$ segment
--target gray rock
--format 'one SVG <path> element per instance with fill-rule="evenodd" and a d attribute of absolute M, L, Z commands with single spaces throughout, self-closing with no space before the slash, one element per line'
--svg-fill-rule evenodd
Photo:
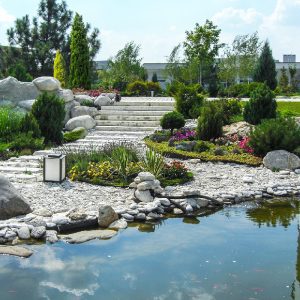
<path fill-rule="evenodd" d="M 57 224 L 57 225 L 61 225 L 66 224 L 70 222 L 70 220 L 65 214 L 61 213 L 60 214 L 56 214 L 52 216 L 52 218 L 51 222 Z"/>
<path fill-rule="evenodd" d="M 79 102 L 80 104 L 85 101 L 87 101 L 94 102 L 93 98 L 88 95 L 84 95 L 85 94 L 81 95 L 75 95 L 74 97 L 75 101 Z"/>
<path fill-rule="evenodd" d="M 40 226 L 38 227 L 34 227 L 31 231 L 31 237 L 37 239 L 41 239 L 45 236 L 46 232 L 46 228 L 44 226 Z"/>
<path fill-rule="evenodd" d="M 27 240 L 30 239 L 30 231 L 28 227 L 26 226 L 21 227 L 20 230 L 19 228 L 17 232 L 19 239 L 23 240 Z"/>
<path fill-rule="evenodd" d="M 108 97 L 112 100 L 114 100 L 116 96 L 116 93 L 101 93 L 100 97 L 101 96 Z"/>
<path fill-rule="evenodd" d="M 86 242 L 95 239 L 108 239 L 116 235 L 118 233 L 114 230 L 91 230 L 87 231 L 83 231 L 74 233 L 67 235 L 61 235 L 60 238 L 71 244 L 77 244 Z"/>
<path fill-rule="evenodd" d="M 136 189 L 137 188 L 137 184 L 134 182 L 132 182 L 129 186 L 129 188 L 133 188 Z"/>
<path fill-rule="evenodd" d="M 24 100 L 19 102 L 18 101 L 18 106 L 21 108 L 25 109 L 27 111 L 31 111 L 33 105 L 36 100 Z"/>
<path fill-rule="evenodd" d="M 33 80 L 33 84 L 36 86 L 39 91 L 45 91 L 47 92 L 56 91 L 60 89 L 60 83 L 56 78 L 48 76 L 42 76 L 44 77 L 39 77 Z"/>
<path fill-rule="evenodd" d="M 71 118 L 71 110 L 76 106 L 76 102 L 74 101 L 69 102 L 65 103 L 65 110 L 66 114 L 65 112 L 64 124 L 66 124 Z"/>
<path fill-rule="evenodd" d="M 206 199 L 201 199 L 197 198 L 199 199 L 196 198 L 195 200 L 197 204 L 199 207 L 199 208 L 206 207 L 209 205 L 209 201 Z"/>
<path fill-rule="evenodd" d="M 52 230 L 47 230 L 46 233 L 46 240 L 47 242 L 52 244 L 57 242 L 58 241 L 57 232 L 58 231 Z"/>
<path fill-rule="evenodd" d="M 244 183 L 254 183 L 254 180 L 252 176 L 247 176 L 247 175 L 242 178 L 242 179 Z"/>
<path fill-rule="evenodd" d="M 0 232 L 0 237 L 5 237 L 6 233 L 8 229 L 6 226 L 5 228 L 1 229 Z"/>
<path fill-rule="evenodd" d="M 111 229 L 115 229 L 117 230 L 122 229 L 126 229 L 128 225 L 126 221 L 127 220 L 121 219 L 118 220 L 109 225 L 110 230 Z"/>
<path fill-rule="evenodd" d="M 8 77 L 0 81 L 0 99 L 3 99 L 11 101 L 14 103 L 16 103 L 23 100 L 29 100 L 36 99 L 40 92 L 32 82 L 19 82 L 16 78 L 10 77 Z"/>
<path fill-rule="evenodd" d="M 106 228 L 112 223 L 117 220 L 118 220 L 118 216 L 117 214 L 111 206 L 105 205 L 107 206 L 100 206 L 99 208 L 98 223 L 100 227 Z"/>
<path fill-rule="evenodd" d="M 34 210 L 33 213 L 34 214 L 38 216 L 47 217 L 52 217 L 53 213 L 50 209 L 44 208 L 39 208 L 41 209 Z"/>
<path fill-rule="evenodd" d="M 263 162 L 264 166 L 269 169 L 273 170 L 274 169 L 282 169 L 280 170 L 286 169 L 293 170 L 299 168 L 300 168 L 300 158 L 296 155 L 287 151 L 283 150 L 276 150 L 270 152 L 264 157 Z"/>
<path fill-rule="evenodd" d="M 106 96 L 100 96 L 102 95 L 98 96 L 94 102 L 94 104 L 98 107 L 106 106 L 110 106 L 114 104 L 114 100 L 113 100 Z"/>
<path fill-rule="evenodd" d="M 12 241 L 16 236 L 17 238 L 17 233 L 15 231 L 8 229 L 5 235 L 5 239 L 10 240 L 8 241 Z"/>
<path fill-rule="evenodd" d="M 162 217 L 162 216 L 154 212 L 150 212 L 152 213 L 149 213 L 147 217 L 153 219 L 161 219 Z"/>
<path fill-rule="evenodd" d="M 151 190 L 149 189 L 154 189 L 156 187 L 153 180 L 151 181 L 144 181 L 138 184 L 137 186 L 137 190 L 142 191 Z"/>
<path fill-rule="evenodd" d="M 295 172 L 296 174 L 300 174 L 300 169 L 296 169 Z"/>
<path fill-rule="evenodd" d="M 96 126 L 96 122 L 91 116 L 87 115 L 83 116 L 79 116 L 74 118 L 72 118 L 67 122 L 65 126 L 68 131 L 71 131 L 78 127 L 83 127 L 88 130 L 93 128 Z"/>
<path fill-rule="evenodd" d="M 177 215 L 183 214 L 183 211 L 182 210 L 178 208 L 174 208 L 173 211 L 174 214 Z"/>
<path fill-rule="evenodd" d="M 31 256 L 33 253 L 33 251 L 24 247 L 16 246 L 0 246 L 0 254 L 16 256 L 21 257 L 27 258 Z"/>
<path fill-rule="evenodd" d="M 82 220 L 86 218 L 87 216 L 87 214 L 85 212 L 78 210 L 74 211 L 73 211 L 68 214 L 68 217 L 72 220 Z"/>
<path fill-rule="evenodd" d="M 120 215 L 128 221 L 133 221 L 134 220 L 134 216 L 131 215 L 127 213 L 123 213 L 125 214 Z"/>
<path fill-rule="evenodd" d="M 60 98 L 64 99 L 65 103 L 70 102 L 74 100 L 74 95 L 72 91 L 73 90 L 67 89 L 61 89 L 63 90 L 59 90 L 58 95 Z"/>
<path fill-rule="evenodd" d="M 146 216 L 145 213 L 138 213 L 135 217 L 136 220 L 138 221 L 142 221 L 146 220 Z"/>
<path fill-rule="evenodd" d="M 135 192 L 135 196 L 139 201 L 144 202 L 152 202 L 154 199 L 149 190 L 143 191 L 136 190 Z"/>
<path fill-rule="evenodd" d="M 98 112 L 97 108 L 93 107 L 83 106 L 75 106 L 71 111 L 71 117 L 74 118 L 80 116 L 88 115 L 92 117 L 93 117 L 100 113 Z"/>
<path fill-rule="evenodd" d="M 170 201 L 168 200 L 170 199 L 165 198 L 161 198 L 159 199 L 160 203 L 164 206 L 168 206 L 167 207 L 171 205 Z"/>
<path fill-rule="evenodd" d="M 149 172 L 140 172 L 138 175 L 138 176 L 140 180 L 140 182 L 149 181 L 153 181 L 155 180 L 155 176 Z"/>
<path fill-rule="evenodd" d="M 15 188 L 4 176 L 0 175 L 0 219 L 8 219 L 16 216 L 23 215 L 30 213 L 32 211 L 29 205 L 26 201 L 19 193 Z"/>

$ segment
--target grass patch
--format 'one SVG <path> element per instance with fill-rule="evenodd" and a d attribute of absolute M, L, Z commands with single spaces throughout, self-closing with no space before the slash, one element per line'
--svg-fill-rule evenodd
<path fill-rule="evenodd" d="M 160 153 L 165 156 L 173 158 L 184 159 L 201 159 L 202 161 L 223 162 L 242 164 L 253 166 L 260 166 L 263 160 L 259 157 L 254 156 L 250 154 L 246 153 L 239 154 L 229 153 L 222 155 L 213 155 L 210 151 L 200 152 L 202 153 L 195 152 L 191 152 L 180 150 L 176 150 L 175 147 L 169 147 L 167 142 L 157 143 L 152 141 L 148 139 L 145 139 L 145 144 L 150 148 Z"/>
<path fill-rule="evenodd" d="M 290 111 L 294 113 L 296 114 L 294 115 L 300 116 L 300 102 L 293 102 L 281 101 L 277 101 L 277 109 L 279 112 Z"/>
<path fill-rule="evenodd" d="M 168 179 L 164 178 L 160 180 L 161 182 L 161 186 L 164 187 L 169 186 L 173 186 L 183 184 L 191 181 L 195 178 L 194 177 L 192 172 L 188 172 L 185 178 Z"/>

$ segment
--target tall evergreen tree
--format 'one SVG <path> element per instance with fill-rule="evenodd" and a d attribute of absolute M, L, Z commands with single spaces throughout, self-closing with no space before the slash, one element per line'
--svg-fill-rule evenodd
<path fill-rule="evenodd" d="M 275 62 L 272 55 L 272 51 L 269 45 L 268 41 L 266 41 L 264 45 L 260 56 L 258 60 L 258 62 L 254 71 L 254 75 L 253 77 L 254 81 L 259 82 L 266 82 L 267 85 L 273 90 L 275 89 L 277 85 L 276 74 L 276 69 Z"/>
<path fill-rule="evenodd" d="M 69 82 L 72 88 L 73 87 L 89 89 L 91 84 L 90 79 L 90 58 L 88 42 L 87 33 L 87 29 L 83 21 L 82 17 L 77 12 L 72 25 L 71 38 L 71 43 L 70 47 L 71 51 L 70 68 L 70 78 Z"/>
<path fill-rule="evenodd" d="M 152 82 L 158 82 L 157 73 L 153 73 L 152 80 Z"/>
<path fill-rule="evenodd" d="M 54 72 L 53 76 L 60 81 L 62 87 L 66 87 L 67 83 L 67 77 L 66 64 L 64 59 L 60 51 L 58 49 L 54 60 Z"/>
<path fill-rule="evenodd" d="M 289 83 L 289 79 L 288 77 L 286 68 L 283 66 L 281 70 L 281 72 L 278 84 L 283 91 L 286 91 L 288 87 Z"/>

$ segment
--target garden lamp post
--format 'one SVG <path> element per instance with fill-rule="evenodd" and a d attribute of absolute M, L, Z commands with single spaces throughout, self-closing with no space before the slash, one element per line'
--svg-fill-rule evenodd
<path fill-rule="evenodd" d="M 49 154 L 45 156 L 44 155 L 43 164 L 43 181 L 46 182 L 58 182 L 60 183 L 65 180 L 66 176 L 66 156 L 61 154 Z"/>

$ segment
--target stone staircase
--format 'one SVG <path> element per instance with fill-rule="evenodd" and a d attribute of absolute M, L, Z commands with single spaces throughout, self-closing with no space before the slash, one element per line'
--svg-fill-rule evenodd
<path fill-rule="evenodd" d="M 121 101 L 112 106 L 103 107 L 95 118 L 97 123 L 95 129 L 91 130 L 85 139 L 81 139 L 63 146 L 69 151 L 78 151 L 86 149 L 100 148 L 108 144 L 115 143 L 132 143 L 138 148 L 143 147 L 142 139 L 160 127 L 160 119 L 166 113 L 174 110 L 174 102 L 173 98 L 160 98 L 136 97 L 128 98 L 124 97 Z M 7 161 L 0 161 L 0 173 L 6 176 L 13 182 L 34 182 L 42 180 L 42 160 L 43 156 L 46 151 L 37 151 L 34 156 L 22 156 L 18 158 L 12 158 Z M 60 148 L 52 150 L 60 151 Z"/>

